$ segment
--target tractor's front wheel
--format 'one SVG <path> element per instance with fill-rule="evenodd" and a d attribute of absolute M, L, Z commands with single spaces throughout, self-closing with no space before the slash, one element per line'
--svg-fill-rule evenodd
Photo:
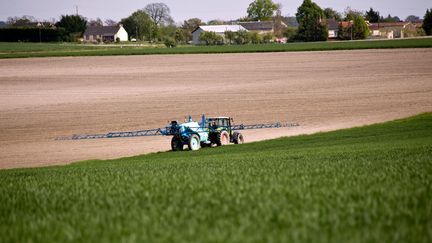
<path fill-rule="evenodd" d="M 230 139 L 229 136 L 228 132 L 226 131 L 221 131 L 221 132 L 217 134 L 216 141 L 217 146 L 221 146 L 229 144 Z"/>
<path fill-rule="evenodd" d="M 171 145 L 172 151 L 182 151 L 183 149 L 183 144 L 179 137 L 173 137 L 171 141 Z"/>
<path fill-rule="evenodd" d="M 190 137 L 188 144 L 188 146 L 189 150 L 193 150 L 193 151 L 201 149 L 200 148 L 200 139 L 198 135 L 194 134 Z"/>

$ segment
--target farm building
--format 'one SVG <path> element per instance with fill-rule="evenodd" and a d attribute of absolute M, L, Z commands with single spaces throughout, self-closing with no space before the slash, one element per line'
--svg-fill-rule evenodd
<path fill-rule="evenodd" d="M 251 31 L 257 32 L 261 34 L 272 33 L 274 32 L 274 25 L 273 21 L 256 21 L 252 22 L 239 22 L 238 24 L 245 28 L 246 30 Z"/>
<path fill-rule="evenodd" d="M 203 42 L 199 39 L 202 32 L 208 31 L 209 32 L 214 32 L 219 35 L 223 37 L 224 37 L 226 31 L 238 32 L 239 31 L 247 31 L 245 28 L 240 25 L 210 25 L 206 26 L 201 26 L 197 27 L 193 32 L 192 30 L 192 44 L 203 44 Z"/>
<path fill-rule="evenodd" d="M 118 37 L 120 41 L 128 41 L 128 34 L 121 24 L 118 26 L 89 26 L 84 33 L 83 37 L 85 42 L 113 42 L 117 40 Z"/>
<path fill-rule="evenodd" d="M 370 23 L 369 26 L 368 25 L 372 37 L 382 37 L 390 39 L 399 38 L 403 38 L 408 37 L 415 36 L 417 31 L 416 25 L 410 22 L 396 22 L 392 23 Z"/>

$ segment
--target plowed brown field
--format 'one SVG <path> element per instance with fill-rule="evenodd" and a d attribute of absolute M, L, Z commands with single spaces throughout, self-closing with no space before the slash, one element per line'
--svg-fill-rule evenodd
<path fill-rule="evenodd" d="M 0 168 L 10 168 L 65 164 L 80 160 L 116 158 L 170 149 L 170 137 L 149 137 L 71 141 L 55 141 L 55 137 L 84 133 L 99 133 L 145 129 L 165 126 L 169 120 L 182 119 L 189 114 L 199 118 L 200 114 L 232 116 L 239 123 L 255 123 L 287 120 L 300 123 L 301 127 L 285 129 L 257 130 L 244 132 L 246 141 L 253 141 L 292 135 L 339 129 L 396 119 L 432 110 L 432 49 L 400 49 L 396 50 L 374 50 L 284 53 L 137 56 L 51 58 L 19 59 L 0 60 Z"/>

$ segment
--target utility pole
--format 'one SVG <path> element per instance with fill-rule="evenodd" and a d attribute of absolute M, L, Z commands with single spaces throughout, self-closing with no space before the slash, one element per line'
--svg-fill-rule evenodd
<path fill-rule="evenodd" d="M 76 13 L 77 17 L 79 15 L 78 12 L 78 5 L 75 5 Z"/>
<path fill-rule="evenodd" d="M 41 43 L 41 27 L 44 25 L 39 22 L 37 25 L 39 32 L 39 43 Z"/>

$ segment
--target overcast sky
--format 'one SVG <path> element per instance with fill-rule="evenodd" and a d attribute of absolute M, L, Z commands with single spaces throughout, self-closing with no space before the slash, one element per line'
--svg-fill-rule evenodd
<path fill-rule="evenodd" d="M 130 15 L 133 11 L 143 8 L 146 4 L 154 2 L 164 2 L 170 7 L 172 16 L 176 22 L 180 22 L 186 19 L 197 17 L 206 21 L 214 19 L 231 20 L 246 16 L 246 9 L 252 0 L 162 0 L 149 1 L 145 0 L 126 0 L 122 1 L 116 0 L 16 0 L 10 1 L 4 0 L 0 0 L 0 20 L 5 20 L 11 16 L 31 15 L 39 19 L 49 19 L 54 18 L 58 19 L 61 14 L 71 14 L 75 13 L 75 6 L 78 6 L 79 14 L 89 19 L 93 19 L 99 17 L 104 20 L 109 18 L 117 21 Z M 432 0 L 411 0 L 407 1 L 393 0 L 366 0 L 360 1 L 316 0 L 315 2 L 322 8 L 331 7 L 342 13 L 349 6 L 353 9 L 364 11 L 371 7 L 379 11 L 381 15 L 386 16 L 389 14 L 405 19 L 408 15 L 416 15 L 423 18 L 427 8 L 432 8 Z M 294 16 L 298 7 L 303 0 L 281 0 L 275 2 L 283 4 L 283 16 Z"/>

